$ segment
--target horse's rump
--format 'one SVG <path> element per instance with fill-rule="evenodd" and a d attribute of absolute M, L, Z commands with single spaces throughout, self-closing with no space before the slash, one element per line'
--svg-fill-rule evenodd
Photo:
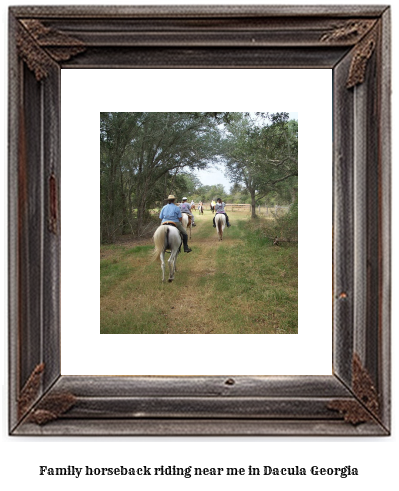
<path fill-rule="evenodd" d="M 176 270 L 176 260 L 181 247 L 182 239 L 180 232 L 175 226 L 166 226 L 160 225 L 156 230 L 153 237 L 155 248 L 152 255 L 154 261 L 158 259 L 161 261 L 162 275 L 162 282 L 165 278 L 165 267 L 164 256 L 166 249 L 170 250 L 170 257 L 168 261 L 169 267 L 169 277 L 168 281 L 172 282 L 174 278 L 174 274 Z"/>
<path fill-rule="evenodd" d="M 220 240 L 222 238 L 223 232 L 226 222 L 226 218 L 224 214 L 222 213 L 217 213 L 215 217 L 215 221 L 217 232 L 219 236 Z"/>
<path fill-rule="evenodd" d="M 171 250 L 175 247 L 178 241 L 180 247 L 182 241 L 180 232 L 174 224 L 173 228 L 162 223 L 156 230 L 153 237 L 154 241 L 155 248 L 153 252 L 153 260 L 156 260 L 160 258 L 160 254 L 166 250 Z"/>
<path fill-rule="evenodd" d="M 222 219 L 219 218 L 217 221 L 217 226 L 219 233 L 222 233 L 223 229 L 223 223 Z"/>
<path fill-rule="evenodd" d="M 188 220 L 187 223 L 187 227 L 189 227 L 191 225 L 192 221 L 192 217 L 189 213 L 183 212 L 182 215 L 184 220 L 185 215 L 186 216 Z M 184 222 L 183 225 L 185 226 Z"/>

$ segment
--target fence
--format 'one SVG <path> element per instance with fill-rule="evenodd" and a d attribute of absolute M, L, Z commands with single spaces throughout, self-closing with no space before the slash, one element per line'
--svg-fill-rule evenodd
<path fill-rule="evenodd" d="M 238 211 L 245 211 L 249 213 L 251 212 L 251 205 L 249 204 L 226 204 L 225 207 L 226 212 L 229 211 L 233 211 L 231 212 Z"/>
<path fill-rule="evenodd" d="M 285 213 L 289 210 L 289 205 L 276 205 L 270 206 L 264 205 L 260 205 L 256 207 L 257 214 L 262 215 L 273 217 L 271 216 L 277 216 L 281 215 Z M 226 212 L 243 211 L 251 214 L 251 204 L 238 204 L 226 203 L 225 208 Z M 210 203 L 204 203 L 204 209 L 206 210 L 210 208 Z"/>
<path fill-rule="evenodd" d="M 262 214 L 266 216 L 280 216 L 288 212 L 290 206 L 286 205 L 280 206 L 282 205 L 276 205 L 272 206 L 262 205 L 263 206 L 258 206 L 258 214 Z"/>

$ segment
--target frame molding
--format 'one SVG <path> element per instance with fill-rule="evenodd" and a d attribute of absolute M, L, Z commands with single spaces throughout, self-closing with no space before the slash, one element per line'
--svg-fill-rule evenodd
<path fill-rule="evenodd" d="M 391 257 L 390 232 L 390 159 L 390 8 L 386 6 L 199 6 L 10 7 L 9 12 L 9 433 L 15 435 L 390 435 L 390 279 Z M 60 69 L 105 68 L 331 68 L 334 79 L 334 134 L 333 157 L 334 179 L 333 306 L 333 364 L 331 376 L 283 376 L 133 377 L 61 376 L 60 371 L 60 178 Z"/>

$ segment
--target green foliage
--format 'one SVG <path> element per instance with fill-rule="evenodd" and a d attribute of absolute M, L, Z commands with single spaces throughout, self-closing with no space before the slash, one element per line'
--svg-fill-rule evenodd
<path fill-rule="evenodd" d="M 288 121 L 288 113 L 249 113 L 193 113 L 106 112 L 100 114 L 100 226 L 102 243 L 115 243 L 117 236 L 128 233 L 141 237 L 152 231 L 152 222 L 158 218 L 150 211 L 161 208 L 169 194 L 174 194 L 179 202 L 184 195 L 190 200 L 208 202 L 219 197 L 233 203 L 252 203 L 252 216 L 255 216 L 255 205 L 265 202 L 291 203 L 297 197 L 297 174 L 298 126 L 296 121 Z M 221 183 L 205 187 L 193 173 L 210 165 L 217 165 L 227 161 L 229 178 L 234 185 L 229 196 Z"/>
<path fill-rule="evenodd" d="M 287 194 L 291 194 L 291 199 L 295 194 L 297 186 L 298 166 L 298 126 L 296 121 L 289 121 L 286 113 L 267 114 L 272 124 L 267 124 L 262 120 L 261 124 L 256 120 L 247 115 L 242 114 L 226 127 L 228 131 L 223 143 L 223 154 L 227 162 L 228 171 L 231 182 L 238 184 L 242 184 L 250 196 L 252 208 L 252 216 L 255 217 L 255 205 L 261 203 L 262 199 L 271 194 L 287 198 Z"/>
<path fill-rule="evenodd" d="M 114 242 L 117 234 L 130 232 L 140 236 L 149 218 L 149 209 L 162 205 L 165 198 L 171 193 L 179 195 L 195 189 L 199 184 L 194 177 L 189 175 L 188 170 L 205 168 L 219 151 L 220 131 L 218 127 L 219 118 L 227 118 L 226 114 L 219 115 L 204 113 L 101 113 L 100 121 L 101 229 L 102 242 Z"/>
<path fill-rule="evenodd" d="M 215 200 L 220 197 L 224 198 L 227 194 L 222 184 L 218 184 L 214 185 L 203 185 L 199 187 L 196 191 L 197 196 L 203 201 L 207 201 L 206 202 L 210 201 Z"/>
<path fill-rule="evenodd" d="M 281 240 L 288 241 L 298 241 L 298 202 L 297 200 L 293 203 L 292 203 L 287 213 L 280 215 L 275 216 L 272 220 L 266 220 L 263 228 L 265 236 L 272 238 L 277 238 Z"/>

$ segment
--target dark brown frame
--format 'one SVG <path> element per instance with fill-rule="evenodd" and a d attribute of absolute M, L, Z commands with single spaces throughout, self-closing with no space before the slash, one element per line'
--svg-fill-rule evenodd
<path fill-rule="evenodd" d="M 13 435 L 388 435 L 390 431 L 390 10 L 388 6 L 355 6 L 336 6 L 116 7 L 11 7 L 9 11 L 9 385 L 9 432 Z M 60 69 L 83 69 L 88 67 L 115 68 L 332 68 L 334 80 L 334 129 L 333 364 L 331 376 L 267 376 L 147 377 L 61 376 L 60 371 L 60 93 Z"/>

